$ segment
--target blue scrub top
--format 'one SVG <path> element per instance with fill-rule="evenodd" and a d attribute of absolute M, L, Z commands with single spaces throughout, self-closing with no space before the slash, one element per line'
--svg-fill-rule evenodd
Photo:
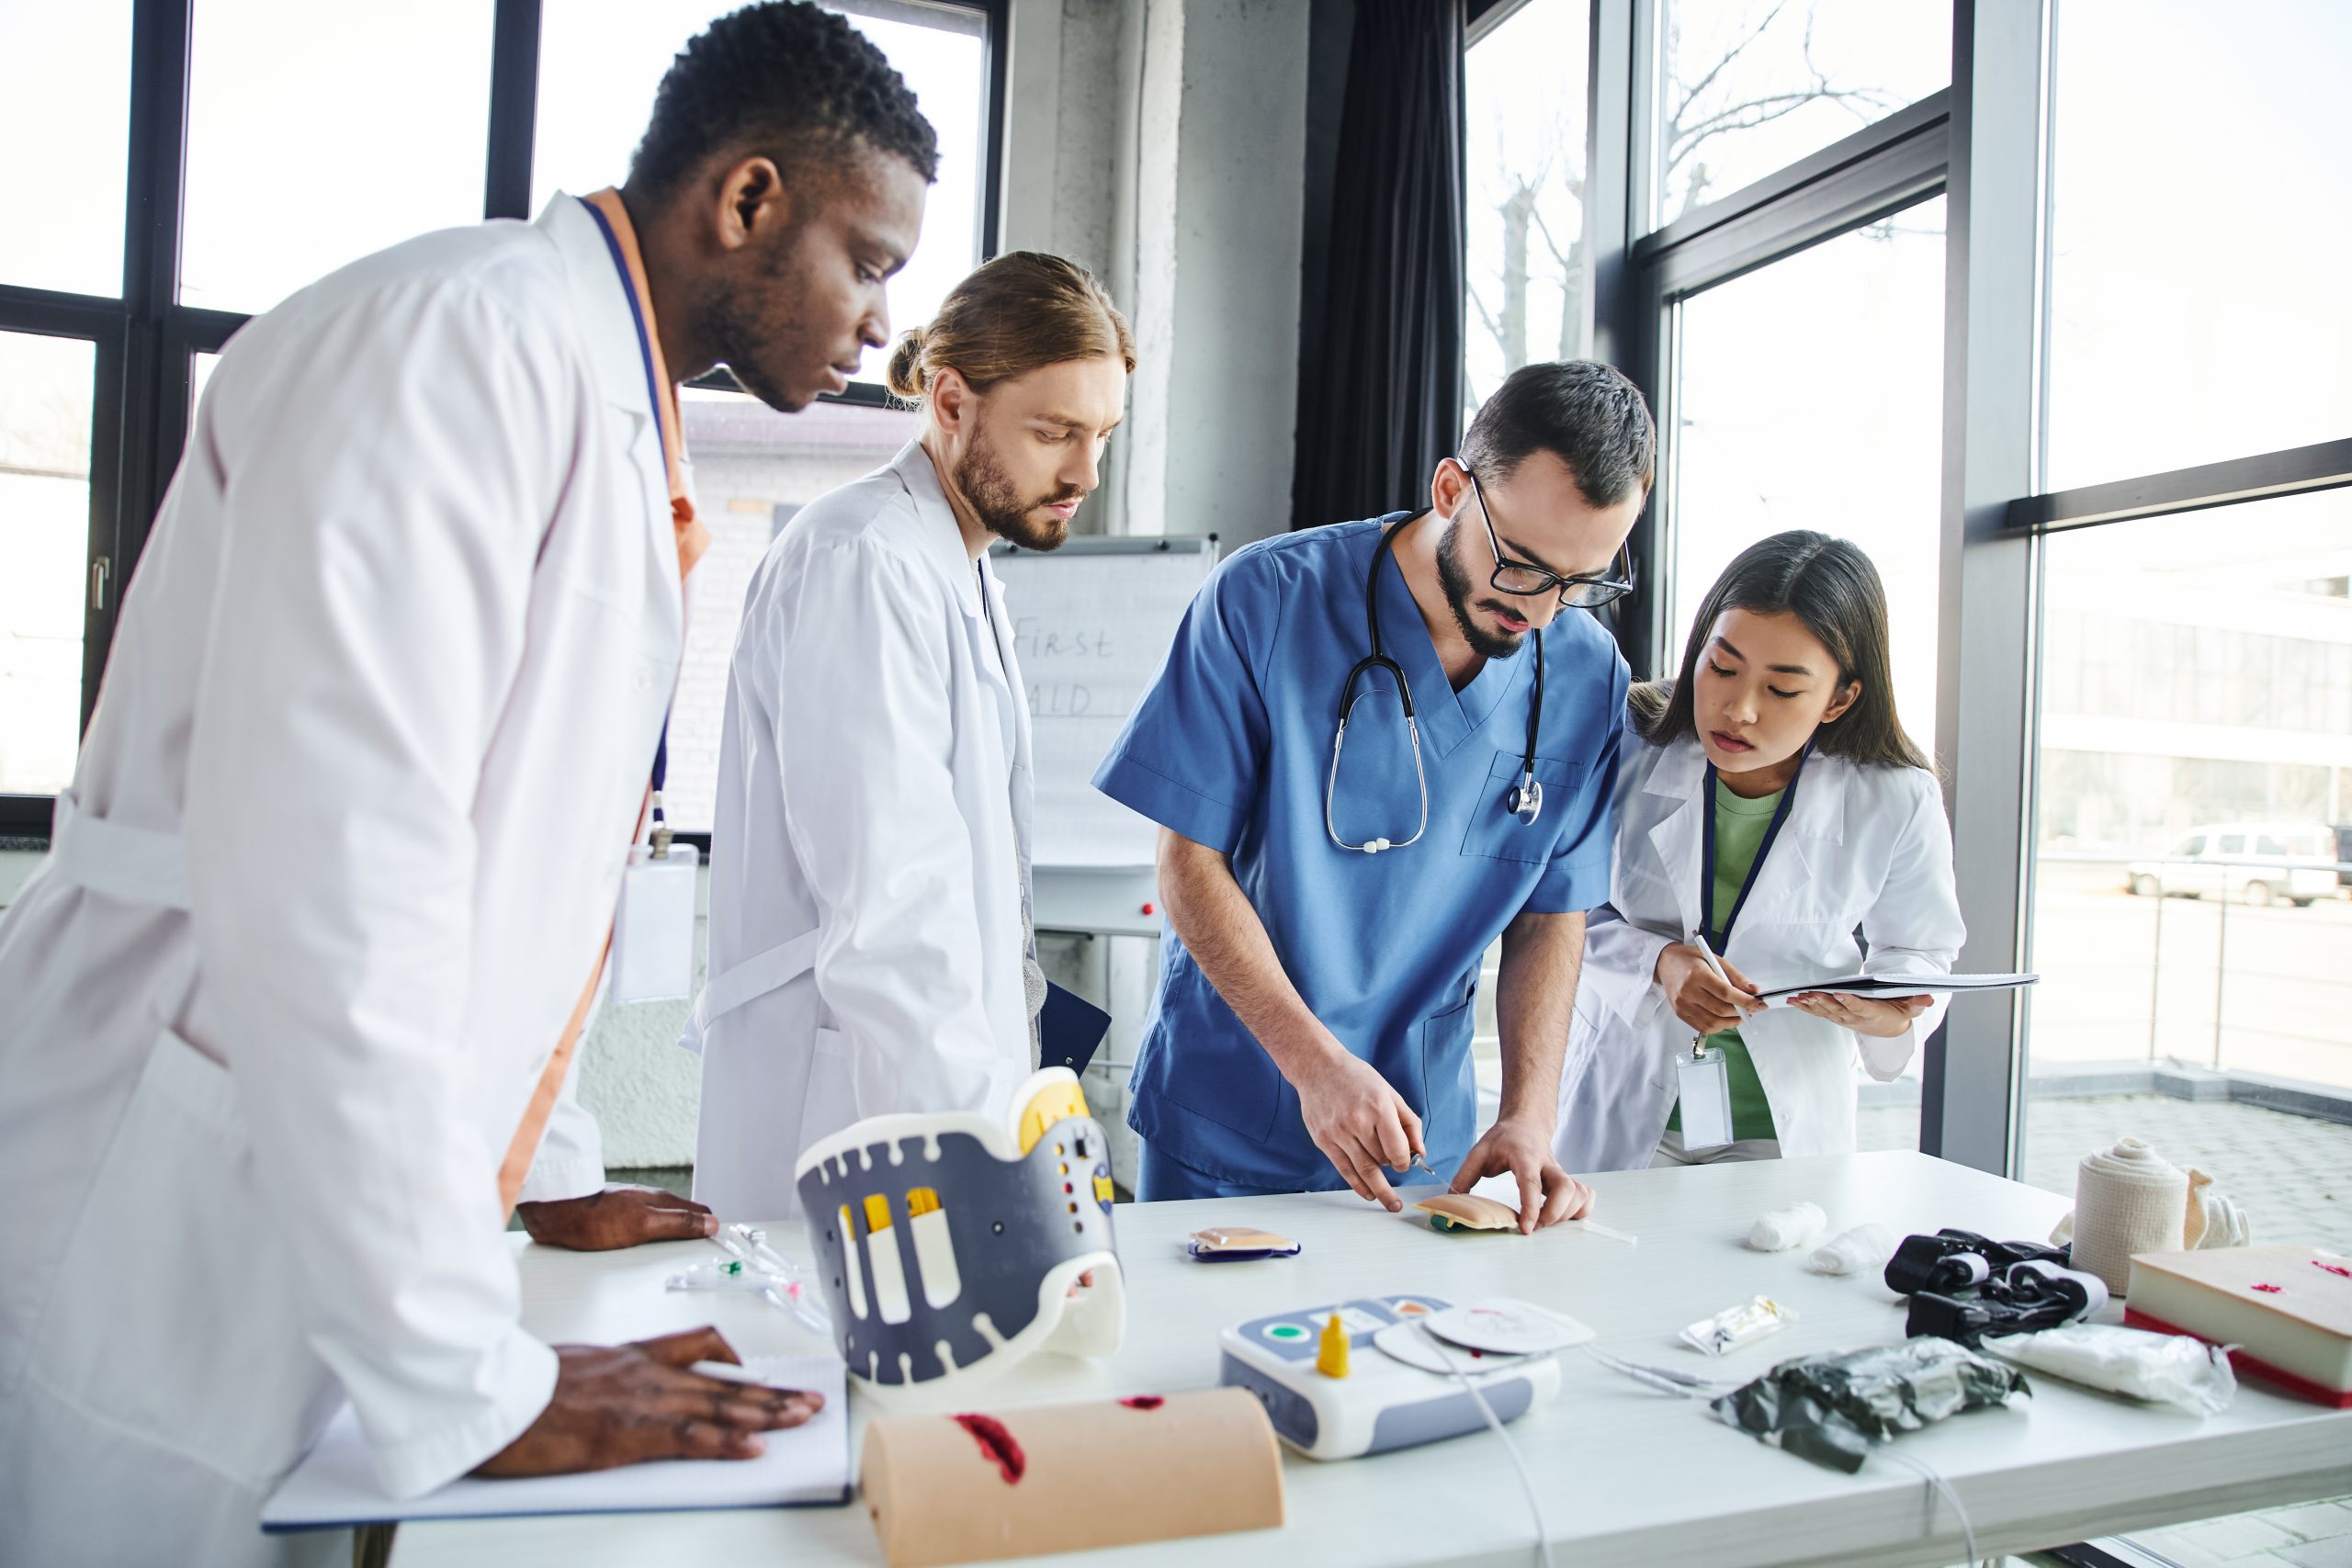
<path fill-rule="evenodd" d="M 1535 770 L 1545 795 L 1538 821 L 1523 825 L 1504 805 L 1520 776 L 1532 684 L 1532 639 L 1453 692 L 1394 555 L 1382 559 L 1379 598 L 1383 648 L 1405 671 L 1415 705 L 1429 797 L 1429 821 L 1418 842 L 1371 856 L 1337 848 L 1326 833 L 1325 796 L 1340 694 L 1351 667 L 1369 651 L 1364 589 L 1381 529 L 1408 513 L 1264 539 L 1234 554 L 1195 596 L 1160 671 L 1092 781 L 1103 792 L 1179 834 L 1225 853 L 1306 1004 L 1351 1052 L 1375 1067 L 1422 1118 L 1431 1166 L 1450 1177 L 1475 1135 L 1474 997 L 1481 955 L 1520 911 L 1578 912 L 1605 901 L 1611 869 L 1614 783 L 1629 672 L 1611 638 L 1588 612 L 1563 613 L 1545 632 L 1546 697 Z M 1322 1190 L 1345 1184 L 1306 1133 L 1296 1093 L 1168 929 L 1159 992 L 1131 1084 L 1129 1124 L 1167 1156 L 1214 1177 L 1270 1190 Z M 1375 669 L 1359 683 L 1334 795 L 1333 818 L 1347 841 L 1410 838 L 1419 811 L 1411 750 L 1392 679 Z"/>

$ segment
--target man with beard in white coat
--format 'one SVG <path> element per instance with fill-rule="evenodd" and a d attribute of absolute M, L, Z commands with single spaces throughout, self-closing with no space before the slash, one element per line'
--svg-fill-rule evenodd
<path fill-rule="evenodd" d="M 797 409 L 888 337 L 884 283 L 915 244 L 936 143 L 898 73 L 854 28 L 809 5 L 741 10 L 687 45 L 664 82 L 625 190 L 553 198 L 540 219 L 428 235 L 345 268 L 248 324 L 227 347 L 130 592 L 94 719 L 46 861 L 0 925 L 0 1178 L 17 1213 L 0 1231 L 0 1562 L 240 1564 L 347 1558 L 346 1536 L 263 1537 L 257 1512 L 342 1397 L 352 1402 L 382 1487 L 413 1496 L 465 1473 L 539 1474 L 674 1457 L 743 1458 L 816 1407 L 811 1396 L 698 1377 L 693 1360 L 733 1354 L 710 1329 L 623 1347 L 546 1346 L 523 1331 L 504 1219 L 534 1161 L 593 995 L 681 652 L 684 577 L 700 546 L 680 453 L 673 384 L 722 361 L 771 405 Z M 709 1215 L 650 1198 L 539 1211 L 553 1238 L 591 1246 L 708 1231 Z"/>
<path fill-rule="evenodd" d="M 998 1113 L 1035 1066 L 1035 1021 L 1045 993 L 1030 925 L 1031 716 L 988 546 L 999 537 L 1037 551 L 1057 547 L 1098 473 L 1136 360 L 1128 327 L 1093 276 L 1058 256 L 1015 252 L 990 261 L 956 287 L 932 322 L 904 337 L 890 361 L 891 389 L 923 408 L 922 431 L 886 468 L 816 500 L 793 517 L 753 575 L 732 661 L 714 826 L 707 983 L 681 1043 L 704 1055 L 695 1195 L 723 1212 L 779 1218 L 799 1213 L 792 1176 L 800 1150 L 855 1121 L 884 1112 L 964 1110 Z"/>

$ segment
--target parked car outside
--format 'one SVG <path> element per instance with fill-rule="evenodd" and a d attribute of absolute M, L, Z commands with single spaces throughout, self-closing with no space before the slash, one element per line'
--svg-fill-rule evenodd
<path fill-rule="evenodd" d="M 2262 906 L 2287 900 L 2301 908 L 2338 894 L 2339 878 L 2335 867 L 2343 852 L 2338 830 L 2317 825 L 2224 823 L 2195 829 L 2176 843 L 2165 857 L 2133 861 L 2128 868 L 2128 890 L 2141 897 L 2226 897 L 2230 901 Z"/>

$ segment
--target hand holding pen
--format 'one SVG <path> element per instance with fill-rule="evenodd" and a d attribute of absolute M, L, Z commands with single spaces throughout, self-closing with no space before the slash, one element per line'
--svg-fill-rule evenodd
<path fill-rule="evenodd" d="M 1736 1028 L 1746 1019 L 1764 1010 L 1764 1004 L 1756 995 L 1757 987 L 1729 962 L 1716 956 L 1702 934 L 1694 933 L 1688 942 L 1670 944 L 1660 953 L 1654 975 L 1676 1017 L 1702 1036 Z"/>

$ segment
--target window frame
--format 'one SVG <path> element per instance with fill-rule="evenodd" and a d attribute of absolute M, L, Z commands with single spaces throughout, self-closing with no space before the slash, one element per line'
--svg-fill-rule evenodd
<path fill-rule="evenodd" d="M 109 298 L 0 284 L 0 331 L 75 338 L 96 343 L 90 521 L 85 569 L 81 724 L 86 733 L 115 633 L 121 598 L 187 442 L 194 355 L 220 352 L 249 316 L 178 303 L 193 0 L 133 0 L 122 294 Z M 495 0 L 482 216 L 528 220 L 543 0 Z M 1010 48 L 1010 0 L 840 0 L 842 10 L 912 17 L 926 10 L 976 13 L 982 20 L 986 98 L 981 197 L 981 255 L 986 260 L 1001 249 Z M 55 807 L 51 795 L 0 794 L 0 840 L 46 842 Z M 822 400 L 885 407 L 889 394 L 879 383 L 857 382 Z M 722 367 L 692 384 L 739 392 L 741 387 Z"/>

